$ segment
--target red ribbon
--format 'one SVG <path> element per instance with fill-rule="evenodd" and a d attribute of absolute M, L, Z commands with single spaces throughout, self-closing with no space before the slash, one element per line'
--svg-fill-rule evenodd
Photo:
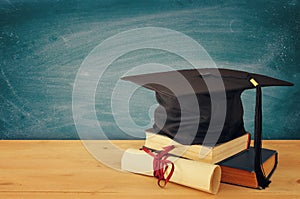
<path fill-rule="evenodd" d="M 153 170 L 154 170 L 153 174 L 158 180 L 158 186 L 160 186 L 162 188 L 166 186 L 170 179 L 173 174 L 174 170 L 174 163 L 166 159 L 169 157 L 168 152 L 175 148 L 174 147 L 172 144 L 171 146 L 163 147 L 163 150 L 159 152 L 155 153 L 154 153 L 149 149 L 145 147 L 142 147 L 142 151 L 143 149 L 147 154 L 151 155 L 154 159 L 153 160 Z M 165 174 L 169 166 L 170 165 L 171 165 L 171 169 L 167 177 L 165 179 Z"/>

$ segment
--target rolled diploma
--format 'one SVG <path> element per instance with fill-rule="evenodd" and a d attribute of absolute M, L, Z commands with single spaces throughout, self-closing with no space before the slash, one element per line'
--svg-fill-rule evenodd
<path fill-rule="evenodd" d="M 215 194 L 217 193 L 219 188 L 221 177 L 221 170 L 220 166 L 207 163 L 179 158 L 170 156 L 167 160 L 171 160 L 174 163 L 175 169 L 170 181 L 179 184 L 193 188 L 210 193 Z M 121 160 L 121 168 L 124 170 L 135 173 L 151 176 L 153 176 L 153 157 L 141 150 L 133 149 L 127 149 L 124 153 Z M 170 166 L 165 174 L 167 177 Z"/>

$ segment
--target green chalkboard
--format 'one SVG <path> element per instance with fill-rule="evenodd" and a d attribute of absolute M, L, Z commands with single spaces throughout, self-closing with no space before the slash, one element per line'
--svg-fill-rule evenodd
<path fill-rule="evenodd" d="M 298 0 L 265 0 L 257 1 L 235 0 L 206 0 L 202 1 L 186 0 L 170 0 L 146 1 L 132 0 L 95 1 L 65 0 L 57 1 L 45 0 L 41 1 L 7 0 L 0 3 L 0 139 L 78 139 L 72 112 L 72 93 L 76 75 L 83 61 L 96 46 L 113 35 L 135 28 L 152 27 L 163 27 L 181 32 L 192 38 L 203 46 L 215 62 L 218 67 L 242 70 L 266 75 L 292 82 L 296 85 L 288 88 L 267 88 L 263 90 L 263 135 L 265 139 L 300 139 L 300 108 L 299 104 L 300 48 L 300 6 Z M 111 99 L 114 86 L 121 76 L 134 66 L 150 63 L 159 63 L 175 68 L 188 66 L 185 60 L 170 53 L 152 49 L 145 49 L 131 52 L 118 58 L 103 75 L 95 96 L 95 108 L 98 121 L 106 135 L 113 139 L 143 138 L 143 128 L 151 125 L 152 115 L 155 105 L 154 94 L 141 88 L 135 91 L 129 103 L 130 115 L 139 128 L 127 127 L 138 136 L 129 135 L 120 128 L 115 120 L 111 105 Z M 248 91 L 242 96 L 245 109 L 244 117 L 246 129 L 251 132 L 253 131 L 255 91 Z M 86 123 L 86 131 L 94 127 Z M 127 118 L 119 122 L 126 126 Z M 91 134 L 89 138 L 102 138 Z M 123 96 L 117 96 L 121 100 Z"/>

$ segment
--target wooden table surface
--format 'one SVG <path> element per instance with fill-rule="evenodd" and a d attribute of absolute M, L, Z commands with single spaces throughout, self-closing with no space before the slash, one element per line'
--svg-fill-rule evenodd
<path fill-rule="evenodd" d="M 236 198 L 240 199 L 247 198 L 262 199 L 287 198 L 285 199 L 300 198 L 300 141 L 264 141 L 264 147 L 272 149 L 276 149 L 279 153 L 279 165 L 271 180 L 270 187 L 264 190 L 258 190 L 235 186 L 222 183 L 218 194 L 214 195 L 171 183 L 168 184 L 166 188 L 162 189 L 157 186 L 155 178 L 132 174 L 119 171 L 109 168 L 98 161 L 86 150 L 81 141 L 2 141 L 0 143 L 0 198 L 73 198 L 152 198 L 163 197 L 163 199 L 173 198 Z M 132 147 L 137 148 L 143 144 L 143 141 L 114 141 L 113 143 L 123 148 L 127 148 Z"/>

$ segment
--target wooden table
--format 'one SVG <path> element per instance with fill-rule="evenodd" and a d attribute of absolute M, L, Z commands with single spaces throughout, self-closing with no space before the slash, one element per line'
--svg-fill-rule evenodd
<path fill-rule="evenodd" d="M 0 198 L 88 198 L 161 198 L 165 199 L 170 198 L 184 198 L 188 199 L 193 198 L 236 198 L 241 199 L 246 198 L 265 199 L 287 198 L 285 199 L 300 198 L 300 141 L 264 141 L 264 147 L 275 149 L 279 152 L 279 165 L 271 180 L 272 180 L 270 187 L 264 190 L 258 190 L 246 188 L 225 184 L 221 184 L 220 189 L 217 195 L 213 195 L 189 188 L 170 183 L 163 190 L 156 185 L 156 179 L 139 175 L 118 171 L 105 166 L 98 161 L 88 152 L 80 141 L 0 141 Z M 123 148 L 127 148 L 132 147 L 136 148 L 142 145 L 143 141 L 114 141 L 115 144 Z"/>

